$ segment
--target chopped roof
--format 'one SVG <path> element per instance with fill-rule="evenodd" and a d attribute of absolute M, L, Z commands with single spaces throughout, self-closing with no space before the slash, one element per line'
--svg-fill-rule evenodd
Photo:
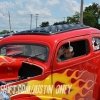
<path fill-rule="evenodd" d="M 73 31 L 71 30 L 76 30 L 81 29 L 88 28 L 90 27 L 82 24 L 63 24 L 61 25 L 55 25 L 44 27 L 39 27 L 35 29 L 31 30 L 27 30 L 23 31 L 13 34 L 14 35 L 23 35 L 27 34 L 27 35 L 31 34 L 35 35 L 33 34 L 38 35 L 52 35 L 64 32 Z"/>

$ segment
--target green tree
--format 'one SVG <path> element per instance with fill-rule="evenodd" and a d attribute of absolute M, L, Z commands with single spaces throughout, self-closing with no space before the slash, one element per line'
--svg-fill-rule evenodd
<path fill-rule="evenodd" d="M 100 25 L 98 23 L 98 19 L 100 16 L 100 12 L 98 12 L 98 5 L 100 4 L 94 3 L 93 4 L 88 6 L 89 7 L 86 7 L 83 13 L 83 24 L 93 27 L 100 29 Z M 67 17 L 67 22 L 66 23 L 68 24 L 77 23 L 75 24 L 79 23 L 80 16 L 79 18 L 80 15 L 79 12 L 75 12 L 75 14 L 74 15 L 70 17 L 71 16 Z"/>
<path fill-rule="evenodd" d="M 64 24 L 68 24 L 77 23 L 75 24 L 79 23 L 79 12 L 75 12 L 75 15 L 71 16 L 73 17 L 68 16 L 66 21 L 56 22 L 52 25 L 55 25 Z"/>
<path fill-rule="evenodd" d="M 49 22 L 41 22 L 43 23 L 39 26 L 42 27 L 49 26 Z"/>
<path fill-rule="evenodd" d="M 4 30 L 0 32 L 0 34 L 8 34 L 10 32 L 8 30 Z"/>
<path fill-rule="evenodd" d="M 67 22 L 65 23 L 70 24 L 74 23 L 78 24 L 79 22 L 79 12 L 75 12 L 75 13 L 76 14 L 71 17 L 67 17 Z"/>
<path fill-rule="evenodd" d="M 52 25 L 57 25 L 66 24 L 66 21 L 62 21 L 60 22 L 56 22 Z"/>
<path fill-rule="evenodd" d="M 98 19 L 100 16 L 100 12 L 98 12 L 98 5 L 100 4 L 95 3 L 91 3 L 93 4 L 85 8 L 83 16 L 84 16 L 83 19 L 84 24 L 94 27 L 100 29 L 100 25 L 98 23 Z"/>
<path fill-rule="evenodd" d="M 95 27 L 96 23 L 96 20 L 95 15 L 91 14 L 93 13 L 88 12 L 84 12 L 83 21 L 84 24 L 92 27 Z"/>

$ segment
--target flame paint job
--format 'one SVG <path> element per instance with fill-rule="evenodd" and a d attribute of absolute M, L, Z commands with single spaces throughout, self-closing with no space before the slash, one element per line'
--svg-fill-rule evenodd
<path fill-rule="evenodd" d="M 17 60 L 14 58 L 4 56 L 0 56 L 0 81 L 3 81 L 1 80 L 5 81 L 18 79 L 18 71 L 21 66 L 22 62 L 21 62 L 18 60 Z"/>
<path fill-rule="evenodd" d="M 13 59 L 9 57 L 4 56 L 0 56 L 0 62 L 1 60 L 0 65 L 1 65 L 5 63 L 5 64 L 9 63 L 9 64 L 16 61 L 16 59 Z M 2 60 L 4 61 L 1 61 Z"/>
<path fill-rule="evenodd" d="M 13 36 L 6 38 L 1 41 L 0 40 L 0 45 L 4 45 L 9 43 L 37 43 L 46 45 L 49 47 L 50 51 L 49 57 L 46 63 L 44 64 L 49 67 L 48 68 L 43 66 L 45 70 L 45 72 L 44 74 L 47 73 L 46 71 L 48 71 L 49 74 L 44 78 L 45 75 L 44 75 L 42 80 L 41 80 L 37 75 L 38 79 L 35 79 L 33 78 L 29 80 L 28 79 L 24 81 L 20 81 L 20 83 L 15 82 L 15 86 L 14 84 L 11 84 L 11 88 L 10 93 L 11 100 L 86 100 L 88 97 L 88 100 L 97 100 L 96 94 L 99 94 L 98 89 L 99 91 L 100 85 L 100 64 L 99 66 L 100 60 L 100 51 L 95 53 L 92 48 L 92 43 L 91 45 L 92 37 L 95 36 L 99 36 L 100 38 L 100 31 L 96 29 L 92 28 L 88 28 L 86 29 L 79 30 L 68 32 L 66 32 L 62 34 L 59 34 L 51 36 L 42 36 L 42 38 L 38 35 L 26 35 L 28 36 L 23 35 L 17 36 Z M 61 65 L 59 69 L 63 67 L 63 68 L 66 67 L 66 69 L 61 72 L 57 71 L 59 72 L 50 71 L 53 70 L 57 70 L 58 66 L 55 66 L 50 63 L 54 63 L 54 59 L 55 49 L 56 49 L 59 42 L 72 38 L 77 39 L 79 36 L 81 40 L 82 39 L 83 39 L 85 35 L 87 37 L 84 39 L 88 39 L 88 40 L 90 44 L 90 54 L 88 55 L 93 55 L 86 58 L 84 56 L 83 59 L 80 58 L 72 63 L 68 62 L 67 65 L 68 67 Z M 12 75 L 15 76 L 13 77 L 17 76 L 18 69 L 21 67 L 22 62 L 19 60 L 12 58 L 0 56 L 0 76 L 1 74 L 0 80 L 1 79 L 7 80 L 5 78 L 11 79 L 10 75 L 9 77 L 8 75 L 6 67 L 11 67 L 15 68 Z M 52 94 L 51 94 L 47 92 L 44 94 L 43 92 L 42 94 L 34 93 L 32 87 L 31 89 L 27 89 L 27 87 L 32 86 L 34 85 L 53 85 L 53 90 Z M 61 86 L 68 85 L 72 85 L 70 89 L 67 87 L 66 86 L 65 93 L 66 94 L 56 94 L 56 91 L 60 88 L 56 87 L 59 85 Z M 25 87 L 25 91 L 18 93 L 17 92 L 19 87 L 24 85 Z M 40 64 L 38 61 L 36 64 L 40 66 Z M 72 69 L 72 67 L 76 67 L 78 68 L 76 69 Z M 14 87 L 16 87 L 16 91 L 14 93 Z M 35 63 L 35 60 L 32 62 L 30 63 Z M 51 67 L 56 67 L 53 69 L 51 69 Z M 5 73 L 1 75 L 2 71 Z M 83 64 L 79 62 L 79 61 L 83 62 Z M 80 64 L 77 66 L 76 63 Z M 84 66 L 84 67 L 82 70 L 81 68 Z M 97 85 L 97 88 L 94 87 Z M 17 58 L 20 59 L 22 58 Z M 88 61 L 91 60 L 90 62 Z M 16 71 L 16 75 L 15 73 Z"/>
<path fill-rule="evenodd" d="M 84 78 L 85 73 L 86 74 L 91 76 L 92 77 L 93 77 L 93 74 L 88 72 L 89 71 L 82 71 L 82 72 L 78 70 L 76 70 L 66 69 L 64 72 L 59 74 L 60 73 L 53 73 L 53 74 L 48 76 L 48 77 L 41 81 L 37 80 L 32 80 L 18 85 L 22 86 L 20 85 L 25 85 L 26 89 L 25 87 L 25 91 L 21 91 L 23 92 L 19 93 L 20 95 L 23 94 L 29 94 L 34 95 L 39 98 L 41 99 L 39 100 L 47 100 L 48 97 L 48 100 L 53 100 L 52 94 L 53 95 L 55 96 L 55 100 L 86 100 L 87 96 L 91 95 L 93 92 L 93 87 L 94 83 L 93 78 L 88 79 L 87 81 L 87 78 Z M 37 93 L 36 90 L 34 93 L 35 86 L 45 85 L 50 86 L 52 87 L 51 84 L 51 79 L 52 75 L 54 78 L 53 82 L 53 90 L 51 94 L 50 90 L 48 93 L 48 91 L 44 91 L 44 88 L 42 88 L 42 92 L 41 93 Z M 57 89 L 58 89 L 61 87 L 57 88 L 58 85 L 62 86 L 66 85 L 65 94 L 63 93 L 58 93 L 57 95 Z M 18 91 L 16 90 L 15 94 L 14 92 L 9 95 L 12 97 L 18 95 L 17 93 Z M 13 91 L 14 90 L 12 86 L 12 90 L 10 91 Z M 66 86 L 68 86 L 69 84 L 70 88 Z M 70 72 L 70 76 L 69 74 Z M 32 88 L 29 88 L 30 87 Z M 65 98 L 67 99 L 64 99 Z"/>

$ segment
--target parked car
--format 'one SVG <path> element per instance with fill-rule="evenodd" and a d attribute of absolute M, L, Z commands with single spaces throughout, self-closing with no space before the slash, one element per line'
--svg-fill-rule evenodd
<path fill-rule="evenodd" d="M 5 100 L 100 100 L 100 95 L 99 97 L 100 89 L 100 30 L 85 25 L 75 24 L 64 24 L 62 25 L 56 25 L 44 27 L 37 28 L 33 30 L 28 30 L 16 33 L 9 37 L 3 39 L 0 43 L 0 78 L 1 84 L 0 88 L 1 92 L 1 100 L 5 98 L 7 99 Z M 69 55 L 72 54 L 70 58 L 69 56 L 62 60 L 62 58 L 66 56 L 65 55 Z"/>
<path fill-rule="evenodd" d="M 1 41 L 3 37 L 0 37 L 0 39 Z"/>
<path fill-rule="evenodd" d="M 7 34 L 3 35 L 3 38 L 13 35 L 11 34 Z"/>

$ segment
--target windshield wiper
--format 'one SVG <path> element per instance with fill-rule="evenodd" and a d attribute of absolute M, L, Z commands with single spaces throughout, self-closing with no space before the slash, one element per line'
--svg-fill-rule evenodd
<path fill-rule="evenodd" d="M 7 54 L 7 56 L 14 56 L 23 54 L 23 52 L 19 52 L 17 53 L 11 54 Z"/>
<path fill-rule="evenodd" d="M 41 53 L 39 54 L 31 55 L 26 59 L 29 60 L 31 58 L 38 57 L 36 56 L 43 55 Z"/>

